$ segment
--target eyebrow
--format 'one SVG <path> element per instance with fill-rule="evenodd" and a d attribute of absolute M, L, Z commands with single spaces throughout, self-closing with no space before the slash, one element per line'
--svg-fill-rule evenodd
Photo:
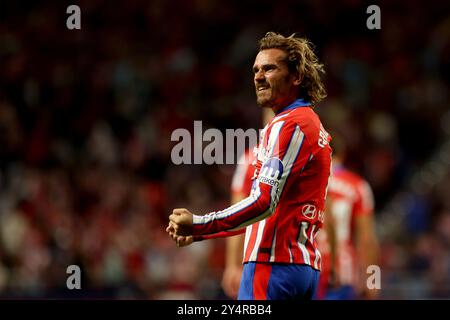
<path fill-rule="evenodd" d="M 260 66 L 259 67 L 255 65 L 253 66 L 252 71 L 255 72 L 256 72 L 256 70 L 260 68 L 264 69 L 268 70 L 267 69 L 271 68 L 275 68 L 278 66 L 275 64 L 264 64 Z"/>

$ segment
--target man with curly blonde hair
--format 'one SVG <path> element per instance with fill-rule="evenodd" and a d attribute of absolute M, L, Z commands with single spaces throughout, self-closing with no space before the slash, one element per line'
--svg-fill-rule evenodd
<path fill-rule="evenodd" d="M 259 49 L 261 53 L 269 49 L 271 53 L 276 51 L 271 49 L 278 49 L 278 56 L 287 67 L 290 76 L 298 76 L 301 83 L 298 86 L 297 96 L 311 103 L 312 107 L 326 97 L 326 92 L 323 84 L 321 80 L 321 76 L 324 72 L 323 65 L 319 63 L 317 58 L 312 49 L 311 43 L 307 40 L 303 38 L 296 38 L 294 34 L 289 37 L 285 37 L 279 34 L 273 32 L 269 32 L 260 41 Z M 263 104 L 258 95 L 258 104 L 264 107 L 270 107 Z M 256 86 L 256 78 L 255 83 Z"/>
<path fill-rule="evenodd" d="M 248 197 L 226 209 L 202 215 L 196 215 L 183 208 L 173 210 L 166 231 L 181 247 L 196 241 L 237 234 L 246 230 L 243 262 L 244 266 L 238 299 L 250 300 L 257 299 L 312 299 L 317 286 L 321 264 L 321 259 L 315 238 L 323 223 L 326 192 L 330 173 L 331 159 L 330 137 L 323 127 L 317 115 L 313 110 L 314 106 L 326 96 L 325 90 L 320 78 L 323 70 L 308 41 L 293 35 L 286 37 L 269 31 L 260 41 L 260 47 L 253 66 L 254 80 L 257 102 L 261 107 L 271 108 L 275 115 L 262 131 L 258 147 L 254 151 L 256 159 L 251 192 Z"/>

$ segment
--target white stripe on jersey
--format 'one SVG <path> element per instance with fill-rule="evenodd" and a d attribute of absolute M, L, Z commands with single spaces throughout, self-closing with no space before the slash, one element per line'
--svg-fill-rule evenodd
<path fill-rule="evenodd" d="M 314 224 L 311 229 L 310 242 L 313 243 L 314 241 L 315 236 L 314 235 L 314 231 L 316 227 L 316 225 Z"/>
<path fill-rule="evenodd" d="M 281 122 L 276 122 L 272 127 L 268 141 L 267 148 L 265 149 L 270 150 L 268 154 L 271 155 L 273 154 L 274 148 L 276 144 L 276 141 L 278 141 L 280 132 L 282 127 L 284 123 L 284 121 L 279 121 Z"/>
<path fill-rule="evenodd" d="M 250 261 L 256 261 L 259 248 L 262 237 L 265 227 L 266 220 L 263 220 L 259 222 L 259 224 L 257 232 L 257 236 L 256 238 L 254 247 L 250 256 Z"/>
<path fill-rule="evenodd" d="M 285 171 L 288 174 L 283 174 L 283 176 L 286 176 L 283 182 L 286 180 L 291 170 L 295 160 L 302 145 L 304 138 L 304 133 L 300 130 L 299 126 L 296 126 L 294 133 L 292 134 L 290 144 L 286 153 L 282 160 Z"/>
<path fill-rule="evenodd" d="M 316 247 L 315 251 L 315 255 L 316 257 L 314 263 L 314 267 L 317 269 L 319 269 L 319 259 L 321 259 L 321 255 L 318 249 Z"/>
<path fill-rule="evenodd" d="M 243 260 L 245 259 L 245 255 L 247 251 L 247 246 L 248 248 L 249 241 L 252 231 L 253 225 L 249 225 L 246 229 L 245 238 L 243 254 Z"/>
<path fill-rule="evenodd" d="M 297 241 L 297 243 L 302 253 L 305 264 L 310 265 L 311 265 L 309 252 L 308 251 L 305 245 L 303 244 L 299 241 Z"/>
<path fill-rule="evenodd" d="M 290 259 L 290 263 L 293 263 L 293 257 L 292 252 L 290 247 L 289 245 L 288 250 Z"/>

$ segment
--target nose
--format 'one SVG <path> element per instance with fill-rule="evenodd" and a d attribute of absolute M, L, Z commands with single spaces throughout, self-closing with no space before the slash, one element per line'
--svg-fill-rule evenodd
<path fill-rule="evenodd" d="M 265 80 L 265 76 L 263 70 L 258 70 L 254 75 L 254 81 L 257 83 L 264 82 Z"/>

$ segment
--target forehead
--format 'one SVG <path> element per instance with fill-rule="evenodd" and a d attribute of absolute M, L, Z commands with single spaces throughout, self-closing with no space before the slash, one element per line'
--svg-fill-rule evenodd
<path fill-rule="evenodd" d="M 283 50 L 274 48 L 272 49 L 267 49 L 260 51 L 257 55 L 255 59 L 254 66 L 269 64 L 278 64 L 284 62 L 286 57 L 286 53 Z"/>

